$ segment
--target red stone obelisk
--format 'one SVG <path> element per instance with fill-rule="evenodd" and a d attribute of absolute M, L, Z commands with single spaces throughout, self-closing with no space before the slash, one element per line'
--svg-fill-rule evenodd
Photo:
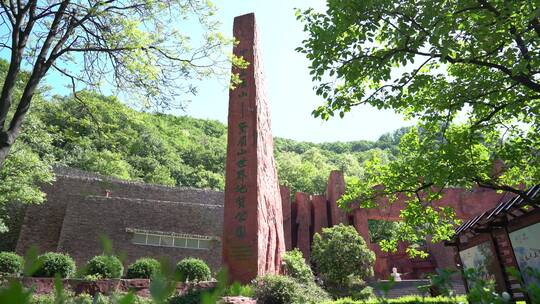
<path fill-rule="evenodd" d="M 230 281 L 239 281 L 246 284 L 259 275 L 280 272 L 281 256 L 285 249 L 284 240 L 281 197 L 273 153 L 273 144 L 269 108 L 265 93 L 263 71 L 261 66 L 255 18 L 253 13 L 234 18 L 234 37 L 240 42 L 233 48 L 234 55 L 241 56 L 250 63 L 248 68 L 243 70 L 233 68 L 233 72 L 239 74 L 243 83 L 229 93 L 228 142 L 227 153 L 223 242 L 223 261 L 228 271 Z"/>

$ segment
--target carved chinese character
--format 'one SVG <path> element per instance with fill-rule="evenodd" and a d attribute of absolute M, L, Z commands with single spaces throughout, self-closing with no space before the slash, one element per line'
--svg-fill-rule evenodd
<path fill-rule="evenodd" d="M 245 208 L 245 196 L 241 196 L 237 197 L 235 201 L 238 208 Z"/>
<path fill-rule="evenodd" d="M 243 148 L 240 148 L 240 149 L 237 153 L 238 156 L 243 155 L 247 153 L 247 150 Z"/>
<path fill-rule="evenodd" d="M 239 128 L 241 133 L 244 134 L 246 133 L 247 125 L 247 123 L 245 122 L 240 122 L 238 125 Z"/>
<path fill-rule="evenodd" d="M 237 162 L 237 166 L 238 168 L 242 168 L 246 167 L 247 163 L 246 159 L 239 159 Z"/>
<path fill-rule="evenodd" d="M 245 211 L 241 211 L 239 212 L 235 215 L 235 218 L 240 222 L 245 222 L 247 218 L 247 212 Z"/>
<path fill-rule="evenodd" d="M 246 185 L 237 185 L 235 189 L 236 192 L 239 193 L 245 193 L 247 192 L 247 188 Z"/>
<path fill-rule="evenodd" d="M 238 226 L 235 230 L 235 235 L 240 238 L 244 238 L 245 237 L 246 229 L 245 231 L 245 226 Z"/>
<path fill-rule="evenodd" d="M 239 169 L 237 172 L 237 177 L 241 183 L 243 183 L 246 177 L 246 174 L 244 169 Z"/>
<path fill-rule="evenodd" d="M 242 135 L 239 140 L 239 145 L 242 146 L 246 146 L 247 144 L 247 137 L 246 135 Z"/>

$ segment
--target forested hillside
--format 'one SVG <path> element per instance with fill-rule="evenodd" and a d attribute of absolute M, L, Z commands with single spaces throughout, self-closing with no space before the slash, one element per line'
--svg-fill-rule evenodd
<path fill-rule="evenodd" d="M 184 116 L 138 112 L 128 107 L 115 98 L 102 96 L 92 92 L 80 92 L 77 99 L 72 97 L 54 97 L 47 101 L 40 101 L 32 110 L 32 119 L 25 128 L 26 132 L 35 131 L 37 125 L 44 134 L 39 135 L 46 138 L 47 149 L 38 153 L 52 159 L 58 164 L 64 165 L 129 180 L 136 180 L 158 184 L 217 189 L 223 189 L 226 152 L 226 126 L 218 121 L 198 119 Z M 375 153 L 390 157 L 404 130 L 399 130 L 391 134 L 384 135 L 376 142 L 367 141 L 324 143 L 319 144 L 276 138 L 275 143 L 275 153 L 279 172 L 280 182 L 291 187 L 295 190 L 317 193 L 323 191 L 329 172 L 335 169 L 343 170 L 348 176 L 361 176 L 363 163 Z"/>
<path fill-rule="evenodd" d="M 60 164 L 130 180 L 138 180 L 150 183 L 217 189 L 223 190 L 226 153 L 226 126 L 218 121 L 198 119 L 185 116 L 178 116 L 138 112 L 128 107 L 115 98 L 102 96 L 95 93 L 84 92 L 77 95 L 82 101 L 69 97 L 54 98 L 50 101 L 41 103 L 34 109 L 34 114 L 45 126 L 52 139 L 54 157 Z M 296 190 L 314 193 L 323 191 L 330 170 L 339 169 L 345 171 L 348 176 L 362 176 L 362 163 L 376 153 L 389 155 L 399 139 L 400 131 L 394 134 L 386 135 L 376 142 L 361 141 L 346 143 L 329 143 L 317 144 L 278 138 L 274 141 L 280 181 Z"/>

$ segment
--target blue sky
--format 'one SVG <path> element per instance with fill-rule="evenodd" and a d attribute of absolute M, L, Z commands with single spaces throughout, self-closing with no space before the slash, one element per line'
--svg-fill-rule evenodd
<path fill-rule="evenodd" d="M 325 0 L 274 0 L 270 1 L 250 0 L 213 0 L 214 4 L 219 8 L 217 18 L 222 23 L 221 32 L 231 37 L 234 17 L 254 11 L 258 27 L 269 102 L 271 107 L 273 136 L 315 142 L 366 140 L 375 140 L 381 135 L 407 125 L 413 125 L 412 121 L 405 121 L 403 117 L 388 110 L 380 110 L 367 106 L 356 107 L 342 119 L 336 117 L 326 121 L 314 118 L 310 113 L 324 101 L 315 95 L 308 68 L 309 63 L 303 55 L 294 51 L 305 37 L 302 24 L 294 17 L 295 8 L 305 9 L 311 7 L 321 11 L 325 10 Z M 186 111 L 175 111 L 174 114 L 191 116 L 199 118 L 215 119 L 227 123 L 228 95 L 228 87 L 223 80 L 206 80 L 198 86 L 198 94 L 191 99 Z M 66 88 L 67 81 L 52 72 L 46 79 L 46 83 L 53 88 L 53 92 L 68 95 L 71 91 Z M 2 52 L 0 56 L 6 58 L 6 53 Z"/>
<path fill-rule="evenodd" d="M 273 135 L 298 140 L 317 142 L 334 141 L 347 141 L 364 139 L 375 140 L 381 135 L 406 125 L 412 125 L 412 121 L 404 121 L 403 117 L 391 111 L 384 111 L 366 106 L 355 107 L 344 119 L 334 118 L 325 122 L 310 115 L 317 105 L 322 104 L 322 99 L 315 95 L 308 68 L 309 63 L 303 55 L 294 51 L 305 37 L 301 23 L 296 20 L 293 9 L 313 7 L 319 10 L 324 10 L 326 1 L 302 0 L 281 0 L 265 1 L 243 0 L 213 0 L 219 9 L 218 16 L 222 23 L 222 32 L 231 36 L 234 16 L 254 12 L 260 35 L 260 42 L 262 50 L 264 70 L 266 77 L 268 96 L 271 108 Z M 216 119 L 223 122 L 227 121 L 228 89 L 216 81 L 206 81 L 199 89 L 199 94 L 193 98 L 186 114 L 196 117 Z"/>

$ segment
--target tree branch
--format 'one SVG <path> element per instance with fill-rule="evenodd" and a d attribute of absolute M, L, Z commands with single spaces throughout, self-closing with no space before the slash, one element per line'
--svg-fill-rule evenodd
<path fill-rule="evenodd" d="M 520 189 L 505 185 L 499 185 L 491 182 L 485 181 L 479 180 L 481 179 L 477 179 L 473 181 L 475 181 L 479 187 L 495 190 L 499 190 L 508 192 L 516 194 L 529 204 L 536 204 L 540 203 L 540 197 L 534 199 L 528 195 L 527 196 L 527 191 L 520 190 Z"/>
<path fill-rule="evenodd" d="M 423 56 L 428 56 L 442 59 L 447 61 L 453 64 L 458 63 L 462 63 L 467 64 L 471 63 L 477 65 L 496 69 L 507 75 L 511 79 L 535 91 L 540 93 L 540 84 L 534 81 L 526 75 L 522 74 L 514 75 L 513 71 L 507 67 L 503 66 L 503 65 L 485 61 L 483 61 L 473 58 L 468 58 L 452 57 L 448 55 L 444 56 L 436 53 L 434 54 L 422 52 L 410 48 L 405 51 L 413 54 Z"/>

